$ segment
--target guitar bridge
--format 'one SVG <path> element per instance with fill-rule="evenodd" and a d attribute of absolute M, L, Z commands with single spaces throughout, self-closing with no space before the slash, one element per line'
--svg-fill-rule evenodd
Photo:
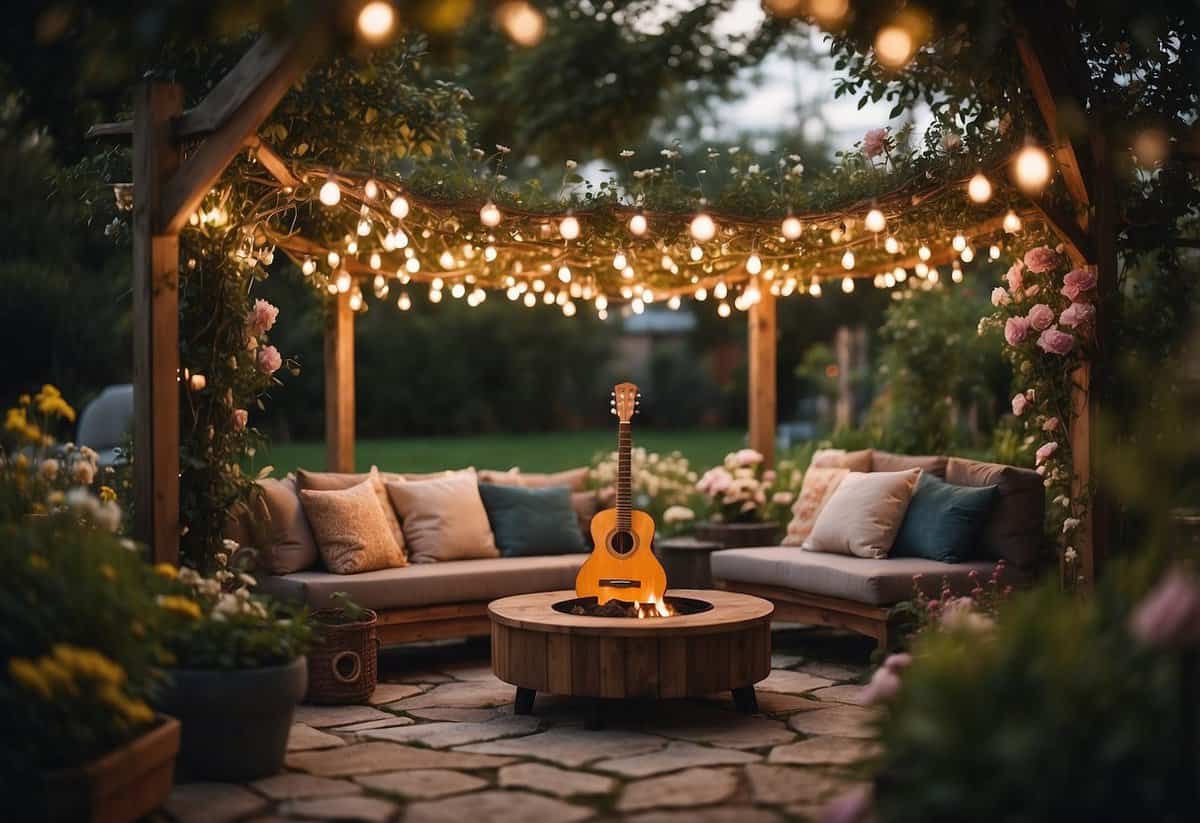
<path fill-rule="evenodd" d="M 600 586 L 619 589 L 638 588 L 643 584 L 638 580 L 617 578 L 603 578 L 598 581 Z"/>

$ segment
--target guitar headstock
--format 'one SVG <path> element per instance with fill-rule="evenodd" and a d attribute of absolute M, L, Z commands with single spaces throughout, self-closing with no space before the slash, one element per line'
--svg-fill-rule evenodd
<path fill-rule="evenodd" d="M 611 408 L 612 413 L 618 417 L 619 422 L 628 423 L 640 408 L 640 393 L 636 384 L 625 382 L 616 385 L 612 393 Z"/>

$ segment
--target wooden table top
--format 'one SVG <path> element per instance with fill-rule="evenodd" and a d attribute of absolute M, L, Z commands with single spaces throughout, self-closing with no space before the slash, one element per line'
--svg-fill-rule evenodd
<path fill-rule="evenodd" d="M 704 600 L 713 604 L 713 609 L 698 613 L 661 618 L 592 617 L 562 613 L 552 609 L 555 603 L 577 597 L 574 591 L 564 590 L 511 596 L 492 601 L 487 609 L 493 622 L 508 626 L 547 633 L 634 637 L 715 634 L 742 629 L 770 620 L 775 606 L 763 598 L 720 590 L 669 589 L 666 595 Z"/>

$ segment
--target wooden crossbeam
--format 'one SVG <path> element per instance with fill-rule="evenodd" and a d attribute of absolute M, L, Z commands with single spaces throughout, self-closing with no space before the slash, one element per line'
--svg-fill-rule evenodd
<path fill-rule="evenodd" d="M 775 462 L 777 402 L 777 299 L 769 290 L 763 289 L 760 300 L 750 307 L 748 321 L 749 395 L 748 411 L 750 447 L 763 454 L 766 467 L 773 467 Z"/>

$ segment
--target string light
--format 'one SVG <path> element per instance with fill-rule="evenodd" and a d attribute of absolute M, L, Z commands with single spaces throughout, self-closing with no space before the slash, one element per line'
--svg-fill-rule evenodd
<path fill-rule="evenodd" d="M 996 244 L 992 244 L 989 248 L 988 256 L 990 260 L 996 260 L 1000 257 L 1001 251 L 1000 247 Z"/>
<path fill-rule="evenodd" d="M 480 208 L 480 220 L 483 225 L 489 227 L 494 227 L 500 224 L 502 217 L 500 210 L 495 204 L 490 201 Z"/>
<path fill-rule="evenodd" d="M 814 297 L 820 297 L 822 294 L 822 289 L 820 283 L 814 278 L 811 282 L 807 292 Z"/>
<path fill-rule="evenodd" d="M 673 295 L 667 300 L 667 305 L 670 310 L 675 311 L 679 310 L 681 306 L 681 298 L 677 295 Z"/>
<path fill-rule="evenodd" d="M 648 223 L 646 218 L 642 213 L 632 215 L 628 223 L 628 226 L 631 233 L 636 236 L 640 236 L 644 235 L 648 228 Z"/>
<path fill-rule="evenodd" d="M 952 268 L 951 278 L 954 283 L 961 283 L 963 280 L 963 273 L 961 269 L 957 264 L 957 260 Z"/>
<path fill-rule="evenodd" d="M 546 290 L 546 283 L 542 280 L 538 279 L 533 281 L 533 288 L 534 292 L 540 293 Z"/>
<path fill-rule="evenodd" d="M 364 185 L 364 198 L 370 200 L 374 200 L 378 195 L 379 188 L 376 182 L 372 179 L 368 179 Z"/>
<path fill-rule="evenodd" d="M 803 227 L 801 221 L 792 215 L 788 215 L 781 223 L 781 232 L 784 237 L 789 240 L 796 240 L 801 236 Z"/>
<path fill-rule="evenodd" d="M 381 273 L 375 276 L 373 283 L 373 290 L 376 297 L 381 300 L 387 297 L 389 290 L 386 278 Z"/>
<path fill-rule="evenodd" d="M 931 250 L 923 243 L 918 249 L 918 256 L 920 260 L 924 262 L 929 260 L 931 256 Z"/>
<path fill-rule="evenodd" d="M 605 295 L 601 294 L 595 297 L 594 304 L 597 311 L 604 311 L 608 305 L 608 299 Z"/>
<path fill-rule="evenodd" d="M 340 265 L 341 259 L 340 254 L 336 251 L 332 250 L 327 253 L 327 262 L 331 269 L 335 269 Z"/>
<path fill-rule="evenodd" d="M 855 284 L 853 278 L 849 277 L 843 277 L 841 284 L 841 289 L 843 292 L 848 294 L 853 292 L 855 288 Z"/>
<path fill-rule="evenodd" d="M 484 250 L 483 255 L 486 262 L 494 262 L 497 257 L 498 253 L 495 247 L 489 244 Z"/>
<path fill-rule="evenodd" d="M 885 251 L 889 254 L 897 254 L 900 249 L 899 244 L 895 237 L 889 235 L 885 240 L 884 245 Z"/>
<path fill-rule="evenodd" d="M 982 204 L 990 200 L 993 192 L 993 188 L 991 183 L 986 176 L 981 173 L 976 173 L 968 182 L 967 190 L 970 198 L 973 202 Z"/>
<path fill-rule="evenodd" d="M 627 265 L 622 271 L 622 277 L 627 280 L 635 278 L 635 271 L 632 266 Z"/>
<path fill-rule="evenodd" d="M 363 40 L 370 44 L 375 45 L 381 44 L 389 38 L 395 26 L 395 12 L 391 4 L 382 0 L 373 0 L 364 5 L 359 11 L 356 21 L 356 26 L 359 34 Z"/>
<path fill-rule="evenodd" d="M 451 296 L 455 299 L 461 299 L 466 292 L 466 288 L 464 284 L 460 282 L 457 282 L 451 288 Z"/>
<path fill-rule="evenodd" d="M 752 253 L 747 259 L 745 266 L 746 271 L 752 275 L 758 275 L 762 269 L 762 263 L 758 255 Z"/>
<path fill-rule="evenodd" d="M 719 300 L 724 300 L 727 296 L 728 292 L 728 288 L 723 280 L 719 280 L 713 289 L 713 296 Z"/>
<path fill-rule="evenodd" d="M 527 48 L 535 45 L 543 39 L 545 28 L 545 19 L 542 13 L 530 3 L 523 0 L 507 0 L 496 7 L 495 17 L 499 25 L 514 43 Z"/>
<path fill-rule="evenodd" d="M 925 262 L 918 262 L 914 268 L 914 272 L 918 277 L 923 279 L 927 278 L 930 268 Z"/>
<path fill-rule="evenodd" d="M 874 41 L 875 56 L 879 63 L 891 69 L 898 69 L 907 64 L 915 52 L 915 43 L 911 34 L 902 27 L 895 25 L 887 25 L 880 29 Z"/>
<path fill-rule="evenodd" d="M 852 251 L 847 250 L 844 254 L 841 260 L 841 264 L 844 269 L 849 270 L 853 269 L 855 265 L 855 257 Z"/>
<path fill-rule="evenodd" d="M 966 238 L 961 233 L 957 233 L 952 239 L 952 247 L 955 251 L 962 252 L 966 247 Z"/>
<path fill-rule="evenodd" d="M 1049 157 L 1040 147 L 1029 145 L 1019 151 L 1014 161 L 1014 174 L 1017 185 L 1028 194 L 1037 194 L 1045 187 L 1049 180 L 1051 172 L 1051 166 Z"/>
<path fill-rule="evenodd" d="M 569 241 L 578 238 L 580 231 L 580 225 L 577 219 L 572 215 L 567 215 L 559 224 L 559 233 L 562 238 Z"/>
<path fill-rule="evenodd" d="M 428 300 L 432 303 L 440 303 L 444 294 L 441 289 L 435 289 L 431 288 L 428 295 Z"/>
<path fill-rule="evenodd" d="M 321 187 L 319 191 L 319 198 L 321 203 L 326 206 L 331 207 L 337 205 L 341 198 L 341 194 L 340 187 L 334 179 L 330 176 Z"/>
<path fill-rule="evenodd" d="M 470 294 L 467 299 L 468 306 L 477 307 L 485 301 L 487 296 L 485 291 L 481 288 L 476 287 Z"/>
<path fill-rule="evenodd" d="M 569 300 L 562 305 L 562 313 L 567 317 L 571 317 L 575 316 L 577 309 L 576 304 L 572 301 Z"/>
<path fill-rule="evenodd" d="M 635 298 L 631 301 L 630 306 L 634 314 L 638 314 L 639 315 L 643 313 L 645 309 L 645 303 L 639 298 Z"/>
<path fill-rule="evenodd" d="M 407 259 L 404 266 L 406 271 L 411 274 L 415 274 L 420 271 L 420 263 L 417 257 L 414 256 L 408 259 Z"/>
<path fill-rule="evenodd" d="M 968 246 L 961 251 L 960 255 L 962 262 L 970 263 L 974 260 L 975 254 L 974 247 Z"/>
<path fill-rule="evenodd" d="M 373 252 L 369 258 L 369 267 L 372 269 L 377 270 L 381 268 L 382 264 L 382 258 L 378 252 Z"/>
<path fill-rule="evenodd" d="M 905 282 L 907 279 L 907 272 L 905 268 L 901 267 L 898 267 L 893 270 L 893 275 L 896 282 Z"/>
<path fill-rule="evenodd" d="M 351 238 L 347 240 L 346 247 L 347 253 L 353 255 L 358 252 L 358 245 L 357 241 Z"/>
<path fill-rule="evenodd" d="M 448 249 L 443 251 L 439 257 L 439 263 L 444 270 L 449 270 L 455 267 L 455 259 L 452 253 Z"/>
<path fill-rule="evenodd" d="M 644 288 L 639 296 L 646 305 L 653 304 L 655 297 L 651 289 Z"/>
<path fill-rule="evenodd" d="M 618 251 L 613 258 L 612 265 L 614 269 L 620 271 L 626 268 L 627 264 L 627 259 L 624 253 Z"/>
<path fill-rule="evenodd" d="M 536 295 L 532 292 L 526 292 L 523 298 L 523 302 L 526 307 L 532 308 L 536 305 L 537 301 Z"/>
<path fill-rule="evenodd" d="M 352 311 L 359 312 L 363 307 L 364 303 L 361 291 L 356 288 L 350 294 L 348 300 L 349 307 Z"/>
<path fill-rule="evenodd" d="M 928 269 L 927 278 L 931 283 L 936 283 L 939 279 L 940 276 L 938 270 L 935 268 Z"/>
<path fill-rule="evenodd" d="M 1002 225 L 1005 232 L 1009 234 L 1013 234 L 1022 231 L 1022 222 L 1019 216 L 1014 211 L 1010 210 L 1004 216 Z"/>
<path fill-rule="evenodd" d="M 700 261 L 703 257 L 703 249 L 697 245 L 693 245 L 689 251 L 689 257 L 694 262 Z"/>
<path fill-rule="evenodd" d="M 864 227 L 870 232 L 877 234 L 885 229 L 886 225 L 886 218 L 880 209 L 871 209 L 867 214 L 864 220 Z"/>
<path fill-rule="evenodd" d="M 694 217 L 691 222 L 689 228 L 692 237 L 699 242 L 706 242 L 710 240 L 715 236 L 717 228 L 714 220 L 707 213 L 701 212 Z"/>
<path fill-rule="evenodd" d="M 571 283 L 572 275 L 571 269 L 568 266 L 564 265 L 559 267 L 557 274 L 559 280 L 564 283 Z"/>
<path fill-rule="evenodd" d="M 408 311 L 412 306 L 412 301 L 407 291 L 402 291 L 397 300 L 397 307 L 402 311 Z"/>
<path fill-rule="evenodd" d="M 702 302 L 706 301 L 708 294 L 707 289 L 703 287 L 698 287 L 695 291 L 693 295 L 693 299 L 698 302 Z"/>
<path fill-rule="evenodd" d="M 725 318 L 729 317 L 731 313 L 731 309 L 728 303 L 723 301 L 718 305 L 717 312 L 720 317 Z"/>
<path fill-rule="evenodd" d="M 316 272 L 317 265 L 315 261 L 310 257 L 306 257 L 302 264 L 301 269 L 304 275 L 309 276 Z"/>

